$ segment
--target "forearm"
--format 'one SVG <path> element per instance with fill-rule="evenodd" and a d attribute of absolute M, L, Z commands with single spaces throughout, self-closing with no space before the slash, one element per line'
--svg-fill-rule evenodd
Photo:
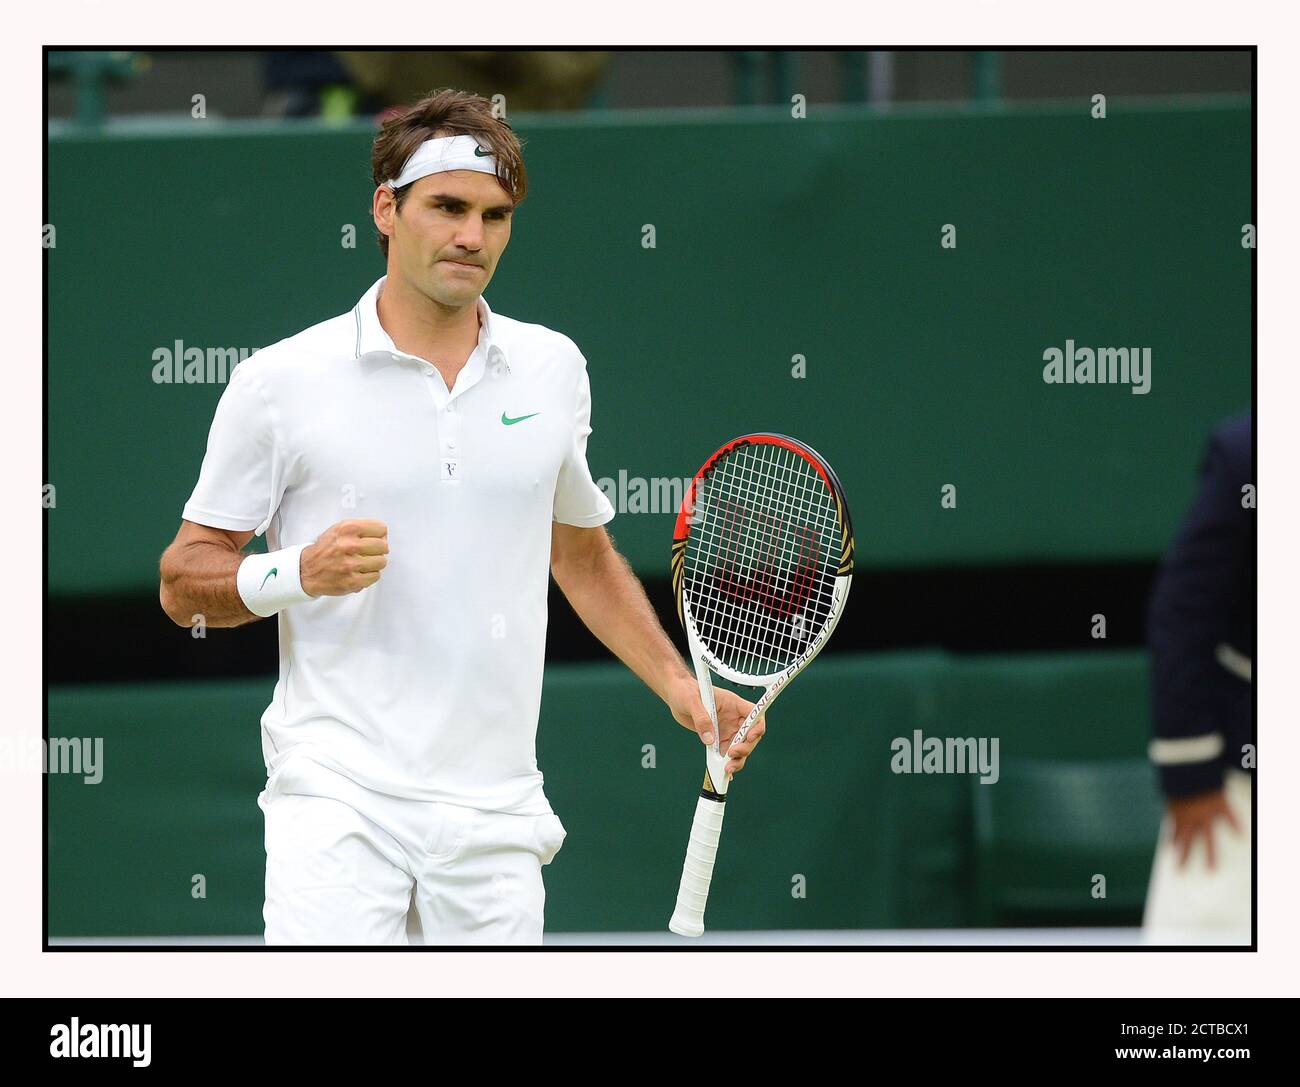
<path fill-rule="evenodd" d="M 659 622 L 640 582 L 623 556 L 610 546 L 578 568 L 554 571 L 557 582 L 576 613 L 593 634 L 665 702 L 671 704 L 670 694 L 673 684 L 685 681 L 694 685 L 694 677 Z"/>
<path fill-rule="evenodd" d="M 167 549 L 160 564 L 160 602 L 167 615 L 180 626 L 190 626 L 195 615 L 201 615 L 207 627 L 234 627 L 255 621 L 262 617 L 252 613 L 243 602 L 237 587 L 237 572 L 245 556 L 242 552 L 208 542 L 194 542 Z"/>

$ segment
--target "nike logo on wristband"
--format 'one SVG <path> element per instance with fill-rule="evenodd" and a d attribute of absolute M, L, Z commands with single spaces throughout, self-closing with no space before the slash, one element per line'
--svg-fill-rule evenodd
<path fill-rule="evenodd" d="M 273 567 L 267 574 L 258 590 L 260 591 L 265 588 L 266 582 L 271 578 L 276 576 L 278 572 L 278 568 Z"/>

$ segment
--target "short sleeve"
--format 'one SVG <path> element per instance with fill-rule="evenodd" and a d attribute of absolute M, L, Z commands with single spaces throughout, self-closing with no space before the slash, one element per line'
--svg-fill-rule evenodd
<path fill-rule="evenodd" d="M 576 387 L 573 428 L 568 450 L 558 476 L 553 509 L 554 520 L 579 527 L 593 527 L 607 523 L 614 517 L 614 510 L 607 496 L 593 481 L 586 457 L 587 440 L 592 431 L 590 423 L 591 409 L 590 385 L 585 359 L 583 359 Z"/>
<path fill-rule="evenodd" d="M 257 379 L 242 364 L 236 367 L 218 403 L 210 431 L 197 485 L 183 509 L 184 520 L 222 529 L 263 533 L 271 521 L 284 488 L 279 483 L 281 467 L 270 406 Z"/>

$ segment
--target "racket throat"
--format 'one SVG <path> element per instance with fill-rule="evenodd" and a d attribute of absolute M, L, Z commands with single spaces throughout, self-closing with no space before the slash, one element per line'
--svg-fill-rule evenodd
<path fill-rule="evenodd" d="M 725 769 L 727 758 L 720 748 L 721 735 L 711 672 L 703 658 L 702 647 L 692 623 L 687 625 L 687 639 L 693 662 L 702 703 L 710 718 L 715 741 L 706 749 L 706 774 L 700 797 L 719 801 L 724 800 L 729 784 Z"/>
<path fill-rule="evenodd" d="M 706 771 L 700 794 L 701 798 L 712 800 L 721 803 L 725 803 L 727 791 L 730 783 L 725 771 L 725 767 L 728 760 L 726 756 L 718 753 L 716 742 L 706 750 Z"/>

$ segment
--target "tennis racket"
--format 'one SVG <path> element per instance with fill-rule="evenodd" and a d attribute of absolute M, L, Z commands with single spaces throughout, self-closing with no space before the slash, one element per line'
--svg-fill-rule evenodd
<path fill-rule="evenodd" d="M 795 675 L 814 659 L 833 631 L 846 603 L 854 567 L 854 541 L 848 508 L 833 469 L 813 449 L 789 437 L 762 433 L 742 436 L 725 444 L 704 463 L 684 495 L 672 546 L 673 588 L 704 704 L 713 722 L 714 743 L 706 751 L 706 771 L 695 813 L 670 931 L 685 936 L 700 936 L 725 809 L 728 785 L 711 675 L 766 690 L 730 742 L 739 743 Z"/>

